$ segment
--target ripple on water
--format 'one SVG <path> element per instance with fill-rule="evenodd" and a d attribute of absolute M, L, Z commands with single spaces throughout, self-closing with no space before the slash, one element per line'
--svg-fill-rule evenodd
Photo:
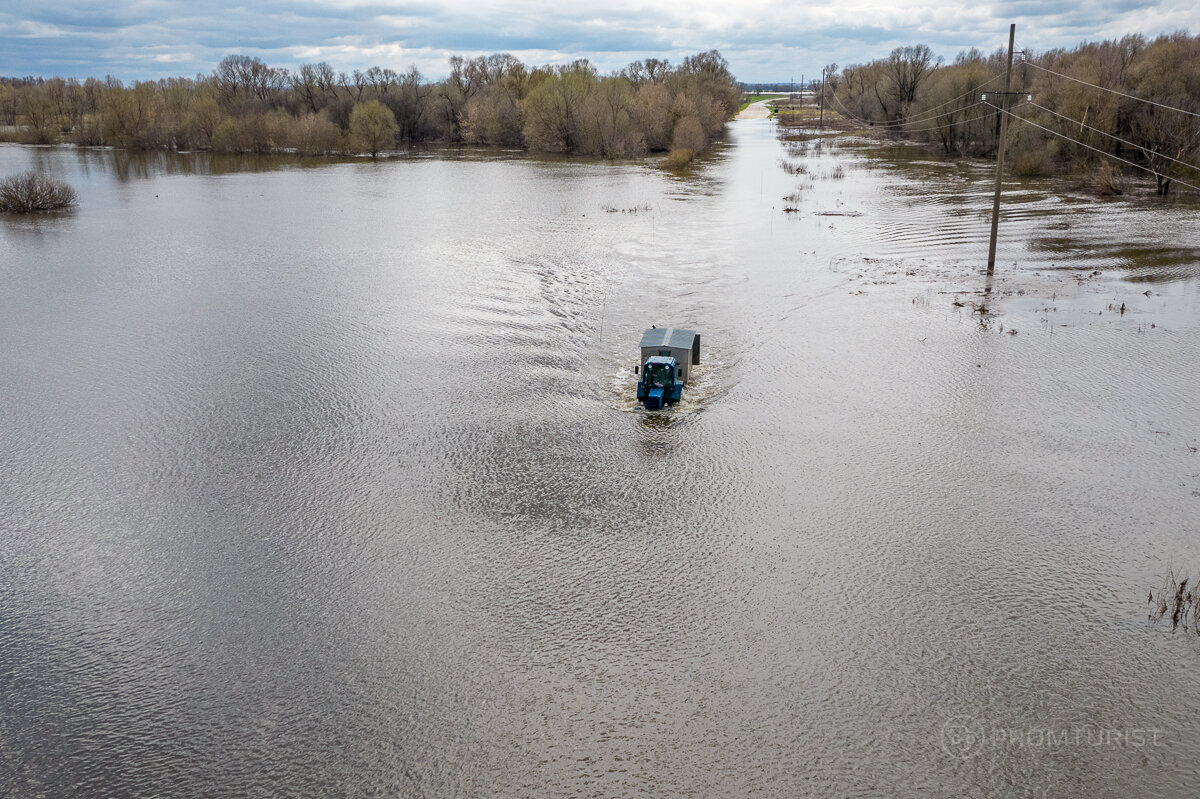
<path fill-rule="evenodd" d="M 810 145 L 806 156 L 820 175 L 845 161 L 845 179 L 815 181 L 786 225 L 770 200 L 795 190 L 770 125 L 731 129 L 732 144 L 698 167 L 699 182 L 644 167 L 450 157 L 194 178 L 156 173 L 119 183 L 109 170 L 81 177 L 94 192 L 120 191 L 121 205 L 88 204 L 65 226 L 38 233 L 1 227 L 2 310 L 0 471 L 0 771 L 12 795 L 630 795 L 813 796 L 836 795 L 1007 795 L 1015 784 L 1059 796 L 1181 794 L 1195 781 L 1196 693 L 1189 641 L 1144 630 L 1142 583 L 1161 581 L 1160 560 L 1194 551 L 1195 314 L 1177 313 L 1166 330 L 1139 324 L 1194 305 L 1194 275 L 1144 294 L 1106 273 L 1052 304 L 1017 291 L 1078 282 L 1044 266 L 1125 260 L 1144 270 L 1185 268 L 1195 226 L 1176 214 L 1140 216 L 1133 230 L 1116 230 L 1113 206 L 1055 202 L 1032 186 L 1005 217 L 1004 262 L 1022 261 L 996 278 L 994 318 L 951 300 L 980 291 L 979 258 L 990 201 L 987 171 L 916 166 L 872 164 L 859 148 Z M 958 715 L 1002 731 L 1065 724 L 1167 729 L 1165 745 L 1038 751 L 997 745 L 966 761 L 946 754 L 939 731 Z M 649 324 L 680 323 L 702 332 L 703 360 L 677 409 L 653 414 L 635 408 L 632 380 L 640 332 Z M 100 155 L 38 149 L 53 164 Z M 0 148 L 0 162 L 32 158 L 29 148 Z M 1098 311 L 1126 291 L 1127 316 Z M 597 208 L 645 206 L 654 212 L 598 215 Z M 863 215 L 828 218 L 806 212 L 844 207 Z M 1179 259 L 1155 260 L 1160 242 L 1171 241 Z M 1061 250 L 1040 250 L 1040 239 L 1068 238 Z"/>

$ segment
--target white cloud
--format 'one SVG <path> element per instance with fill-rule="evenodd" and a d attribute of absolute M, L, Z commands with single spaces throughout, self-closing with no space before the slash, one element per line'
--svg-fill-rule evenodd
<path fill-rule="evenodd" d="M 28 20 L 18 20 L 12 24 L 0 27 L 0 36 L 4 37 L 27 38 L 55 38 L 65 36 L 68 32 L 59 26 Z"/>
<path fill-rule="evenodd" d="M 128 79 L 209 71 L 222 56 L 235 52 L 259 56 L 279 67 L 326 59 L 340 69 L 364 69 L 375 64 L 401 70 L 414 62 L 431 78 L 445 74 L 447 54 L 475 55 L 506 50 L 531 63 L 560 62 L 586 56 L 602 70 L 618 69 L 634 59 L 660 56 L 676 61 L 695 51 L 720 48 L 737 76 L 749 81 L 784 80 L 793 74 L 813 74 L 831 60 L 844 64 L 879 58 L 897 45 L 923 43 L 949 58 L 969 46 L 989 51 L 1004 45 L 1009 21 L 1018 22 L 1018 39 L 1027 46 L 1043 49 L 1136 32 L 1153 35 L 1183 27 L 1200 28 L 1200 9 L 1194 0 L 1097 0 L 1085 8 L 1073 0 L 1005 0 L 993 3 L 859 0 L 821 4 L 776 0 L 693 0 L 679 4 L 631 0 L 524 0 L 445 0 L 256 0 L 138 0 L 116 5 L 107 0 L 44 0 L 0 11 L 0 74 L 117 74 Z M 163 47 L 171 59 L 144 55 Z"/>

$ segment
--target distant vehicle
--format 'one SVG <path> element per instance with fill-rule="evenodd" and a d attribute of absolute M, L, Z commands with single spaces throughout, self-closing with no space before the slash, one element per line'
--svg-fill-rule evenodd
<path fill-rule="evenodd" d="M 640 377 L 637 386 L 637 400 L 650 410 L 661 410 L 665 405 L 677 403 L 681 398 L 683 388 L 687 381 L 691 366 L 700 364 L 700 336 L 695 331 L 675 328 L 660 328 L 655 326 L 644 332 L 640 344 L 642 365 L 634 370 Z"/>

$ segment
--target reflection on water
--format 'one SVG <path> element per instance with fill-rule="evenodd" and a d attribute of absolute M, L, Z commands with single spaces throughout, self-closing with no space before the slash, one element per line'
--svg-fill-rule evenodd
<path fill-rule="evenodd" d="M 845 138 L 782 143 L 768 120 L 734 124 L 730 142 L 688 174 L 666 174 L 650 163 L 604 164 L 427 150 L 380 162 L 225 161 L 208 156 L 0 146 L 0 174 L 36 166 L 77 185 L 82 206 L 69 216 L 0 222 L 0 404 L 0 530 L 0 791 L 10 795 L 783 796 L 1012 796 L 1184 795 L 1197 776 L 1195 644 L 1146 625 L 1144 600 L 1168 564 L 1197 560 L 1198 414 L 1196 227 L 1183 209 L 1062 198 L 1050 185 L 1012 186 L 994 286 L 984 298 L 989 172 L 973 165 L 919 162 Z M 657 321 L 700 330 L 706 352 L 679 406 L 663 414 L 637 408 L 632 370 L 642 329 Z M 1061 731 L 1160 730 L 1152 744 L 1081 737 L 1062 744 Z M 808 177 L 779 169 L 783 157 L 809 164 Z"/>
<path fill-rule="evenodd" d="M 835 203 L 837 215 L 866 216 L 857 229 L 863 240 L 878 242 L 878 255 L 892 258 L 936 255 L 940 263 L 977 264 L 981 248 L 986 253 L 994 174 L 991 165 L 973 161 L 930 161 L 924 149 L 891 145 L 840 134 L 819 148 L 809 132 L 787 134 L 785 145 L 808 175 L 821 176 L 829 171 L 824 165 L 835 162 L 848 165 L 851 178 L 844 187 L 818 179 L 806 194 L 818 202 Z M 1000 231 L 1000 252 L 1021 270 L 1058 268 L 1126 270 L 1131 278 L 1158 282 L 1200 278 L 1200 237 L 1194 224 L 1195 207 L 1187 198 L 1165 202 L 1155 197 L 1097 198 L 1079 193 L 1067 180 L 1047 178 L 1005 182 Z M 876 208 L 877 213 L 863 215 L 860 206 Z M 832 213 L 826 206 L 816 213 Z"/>
<path fill-rule="evenodd" d="M 460 161 L 524 160 L 529 158 L 527 152 L 461 145 L 419 144 L 372 160 L 362 156 L 326 157 L 272 154 L 158 151 L 137 151 L 103 147 L 20 147 L 1 145 L 20 152 L 28 168 L 54 173 L 65 168 L 76 170 L 86 179 L 114 179 L 122 182 L 183 175 L 208 176 L 299 169 L 321 169 L 340 164 L 380 165 L 393 161 L 407 162 L 430 159 Z M 542 158 L 543 163 L 581 164 L 590 163 L 571 156 Z M 69 168 L 63 161 L 64 152 L 71 153 Z"/>

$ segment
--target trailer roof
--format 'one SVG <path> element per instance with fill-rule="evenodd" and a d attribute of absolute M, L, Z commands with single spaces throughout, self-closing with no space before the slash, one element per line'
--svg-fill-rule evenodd
<path fill-rule="evenodd" d="M 696 335 L 695 331 L 686 329 L 666 327 L 668 328 L 655 328 L 647 329 L 643 334 L 640 344 L 641 348 L 657 347 L 691 349 Z"/>

